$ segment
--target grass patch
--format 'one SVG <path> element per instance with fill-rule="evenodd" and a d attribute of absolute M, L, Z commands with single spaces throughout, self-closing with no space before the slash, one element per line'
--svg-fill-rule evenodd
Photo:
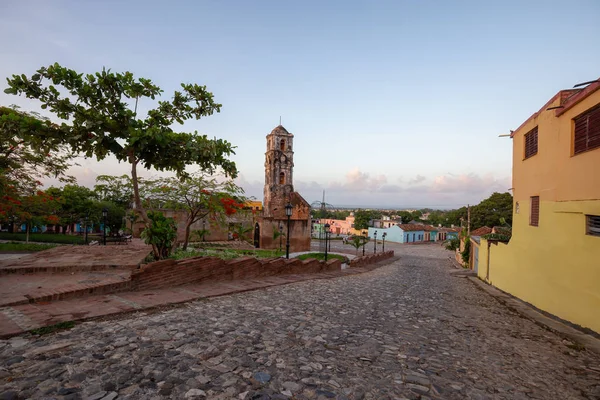
<path fill-rule="evenodd" d="M 29 238 L 30 243 L 31 242 L 56 243 L 61 244 L 84 244 L 84 237 L 77 235 L 70 235 L 50 233 L 30 233 Z M 16 233 L 0 232 L 0 239 L 4 240 L 19 241 L 26 242 L 26 233 Z"/>
<path fill-rule="evenodd" d="M 55 331 L 69 329 L 73 328 L 75 326 L 75 322 L 71 321 L 65 321 L 67 322 L 62 322 L 52 325 L 35 329 L 30 330 L 30 334 L 31 333 L 35 335 L 43 335 L 55 332 Z"/>
<path fill-rule="evenodd" d="M 7 243 L 0 243 L 0 252 L 34 252 L 41 251 L 53 248 L 57 246 L 56 244 L 40 244 L 34 243 L 12 242 Z"/>
<path fill-rule="evenodd" d="M 273 250 L 257 249 L 253 250 L 208 248 L 202 249 L 198 249 L 188 248 L 188 250 L 177 249 L 170 257 L 171 258 L 177 260 L 201 256 L 208 256 L 217 257 L 226 260 L 238 258 L 245 256 L 250 256 L 258 258 L 272 258 L 279 257 L 285 254 L 284 252 L 280 252 L 277 250 Z"/>
<path fill-rule="evenodd" d="M 302 254 L 295 258 L 297 258 L 301 260 L 311 259 L 315 259 L 323 261 L 325 258 L 325 253 L 309 253 L 305 254 Z M 336 254 L 328 254 L 328 260 L 334 259 L 338 259 L 342 261 L 342 263 L 348 263 L 349 261 L 347 257 L 342 255 Z"/>

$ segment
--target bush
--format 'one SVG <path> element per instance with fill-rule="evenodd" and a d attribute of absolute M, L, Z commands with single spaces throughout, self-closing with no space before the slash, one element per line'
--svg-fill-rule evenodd
<path fill-rule="evenodd" d="M 446 249 L 453 251 L 454 251 L 459 248 L 460 244 L 460 240 L 456 237 L 454 238 L 453 238 L 444 242 Z"/>
<path fill-rule="evenodd" d="M 144 240 L 146 244 L 152 244 L 154 257 L 157 260 L 168 258 L 172 250 L 177 237 L 177 227 L 173 218 L 168 218 L 159 212 L 150 211 L 148 214 L 151 224 L 143 230 L 141 236 Z"/>
<path fill-rule="evenodd" d="M 66 244 L 84 244 L 84 237 L 81 235 L 72 235 L 49 233 L 29 233 L 29 241 L 32 242 L 55 243 Z M 4 240 L 21 241 L 26 241 L 26 233 L 14 233 L 0 232 L 0 239 Z"/>
<path fill-rule="evenodd" d="M 295 258 L 297 258 L 301 260 L 311 259 L 324 260 L 325 256 L 325 253 L 309 253 L 307 254 L 302 254 Z M 348 263 L 349 261 L 347 257 L 337 254 L 328 254 L 328 260 L 334 259 L 338 259 L 342 261 L 344 263 Z"/>
<path fill-rule="evenodd" d="M 469 263 L 470 257 L 470 238 L 468 235 L 465 239 L 465 245 L 464 249 L 461 254 L 463 262 L 465 263 Z"/>

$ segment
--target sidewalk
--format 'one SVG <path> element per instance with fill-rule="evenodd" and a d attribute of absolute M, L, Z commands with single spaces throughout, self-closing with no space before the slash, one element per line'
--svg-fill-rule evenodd
<path fill-rule="evenodd" d="M 7 337 L 23 333 L 32 329 L 68 321 L 79 321 L 166 306 L 201 299 L 243 292 L 273 286 L 290 284 L 315 279 L 328 279 L 365 273 L 386 264 L 396 261 L 399 257 L 394 257 L 363 268 L 351 268 L 333 272 L 313 274 L 291 275 L 234 281 L 215 282 L 206 284 L 193 284 L 184 286 L 142 291 L 127 291 L 104 295 L 95 295 L 51 302 L 41 302 L 0 307 L 0 337 Z"/>

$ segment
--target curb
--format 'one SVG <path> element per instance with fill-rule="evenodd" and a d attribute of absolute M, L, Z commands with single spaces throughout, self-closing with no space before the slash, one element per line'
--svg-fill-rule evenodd
<path fill-rule="evenodd" d="M 526 303 L 480 280 L 479 278 L 468 276 L 467 278 L 480 289 L 493 297 L 506 307 L 516 312 L 540 326 L 554 333 L 575 343 L 582 345 L 588 350 L 600 354 L 600 340 L 588 334 L 582 332 L 559 321 L 542 314 Z"/>

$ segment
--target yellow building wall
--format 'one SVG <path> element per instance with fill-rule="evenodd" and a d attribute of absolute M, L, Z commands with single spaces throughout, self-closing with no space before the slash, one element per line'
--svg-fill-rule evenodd
<path fill-rule="evenodd" d="M 485 280 L 489 255 L 489 283 L 543 310 L 569 321 L 600 333 L 600 237 L 586 235 L 586 214 L 600 215 L 600 148 L 572 156 L 572 119 L 600 102 L 600 91 L 596 91 L 560 116 L 556 118 L 556 110 L 544 111 L 520 128 L 513 137 L 513 182 L 515 207 L 513 207 L 513 235 L 509 244 L 491 244 L 489 254 L 486 250 L 488 242 L 481 240 L 478 277 Z M 538 125 L 538 154 L 524 161 L 524 134 Z M 530 226 L 530 196 L 540 196 L 539 227 Z M 547 107 L 560 105 L 558 99 Z M 519 212 L 515 213 L 518 201 Z"/>

